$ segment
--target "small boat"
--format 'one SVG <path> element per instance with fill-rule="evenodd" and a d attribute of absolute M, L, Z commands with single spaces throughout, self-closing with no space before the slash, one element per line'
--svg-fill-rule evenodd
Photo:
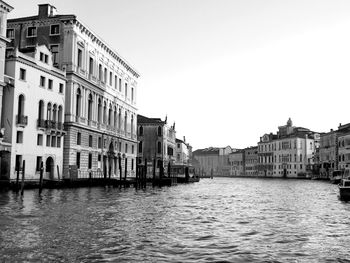
<path fill-rule="evenodd" d="M 180 183 L 186 183 L 195 182 L 199 182 L 200 179 L 198 175 L 195 175 L 195 171 L 194 167 L 186 165 L 175 165 L 171 166 L 171 174 L 175 177 L 177 178 L 177 182 Z"/>
<path fill-rule="evenodd" d="M 349 201 L 350 199 L 350 178 L 343 179 L 342 178 L 339 184 L 339 187 L 340 199 L 345 201 Z"/>
<path fill-rule="evenodd" d="M 333 184 L 339 184 L 344 175 L 344 171 L 342 170 L 337 170 L 333 171 L 331 176 L 330 177 L 330 182 Z"/>

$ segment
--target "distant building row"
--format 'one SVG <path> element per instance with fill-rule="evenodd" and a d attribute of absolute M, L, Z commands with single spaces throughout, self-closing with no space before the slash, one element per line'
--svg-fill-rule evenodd
<path fill-rule="evenodd" d="M 245 148 L 241 150 L 233 149 L 229 146 L 225 148 L 210 148 L 194 151 L 193 156 L 198 162 L 198 172 L 208 175 L 212 174 L 222 176 L 251 176 L 274 177 L 310 177 L 317 169 L 317 161 L 320 143 L 320 134 L 305 128 L 293 126 L 292 121 L 289 119 L 286 125 L 280 126 L 276 134 L 271 133 L 263 135 L 260 139 L 257 146 Z"/>

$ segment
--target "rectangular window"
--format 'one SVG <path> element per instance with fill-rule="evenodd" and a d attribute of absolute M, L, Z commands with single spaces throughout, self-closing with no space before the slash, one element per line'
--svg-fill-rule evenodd
<path fill-rule="evenodd" d="M 40 76 L 40 85 L 41 87 L 45 87 L 46 78 L 44 76 Z"/>
<path fill-rule="evenodd" d="M 127 83 L 125 83 L 125 98 L 127 98 L 128 94 L 128 90 Z"/>
<path fill-rule="evenodd" d="M 89 153 L 88 160 L 88 169 L 92 169 L 92 153 Z"/>
<path fill-rule="evenodd" d="M 300 165 L 300 169 L 303 169 L 303 165 L 301 163 Z"/>
<path fill-rule="evenodd" d="M 16 143 L 23 143 L 23 131 L 17 131 Z"/>
<path fill-rule="evenodd" d="M 121 81 L 123 80 L 119 79 L 119 90 L 121 93 L 122 86 Z"/>
<path fill-rule="evenodd" d="M 81 134 L 79 131 L 77 134 L 77 145 L 81 145 Z"/>
<path fill-rule="evenodd" d="M 133 103 L 134 99 L 134 88 L 131 88 L 131 100 Z"/>
<path fill-rule="evenodd" d="M 50 45 L 50 50 L 52 54 L 52 62 L 54 65 L 54 66 L 58 64 L 59 62 L 59 45 Z"/>
<path fill-rule="evenodd" d="M 102 148 L 102 140 L 100 136 L 98 139 L 98 148 Z"/>
<path fill-rule="evenodd" d="M 103 75 L 103 79 L 102 82 L 107 83 L 107 70 L 105 67 Z"/>
<path fill-rule="evenodd" d="M 28 27 L 27 32 L 27 37 L 36 37 L 37 33 L 37 28 L 35 27 Z"/>
<path fill-rule="evenodd" d="M 115 89 L 117 89 L 118 79 L 118 78 L 115 74 L 114 81 Z"/>
<path fill-rule="evenodd" d="M 63 93 L 64 85 L 61 83 L 59 83 L 59 93 Z"/>
<path fill-rule="evenodd" d="M 15 38 L 14 35 L 14 29 L 8 29 L 7 28 L 6 37 L 10 39 L 14 39 Z"/>
<path fill-rule="evenodd" d="M 61 137 L 59 136 L 57 136 L 57 147 L 60 148 L 61 146 Z"/>
<path fill-rule="evenodd" d="M 132 159 L 131 162 L 131 169 L 133 172 L 134 168 L 134 159 Z"/>
<path fill-rule="evenodd" d="M 36 161 L 36 171 L 40 171 L 41 167 L 42 160 L 42 156 L 37 156 Z"/>
<path fill-rule="evenodd" d="M 52 90 L 53 84 L 53 80 L 52 79 L 48 79 L 48 89 L 51 90 Z"/>
<path fill-rule="evenodd" d="M 37 137 L 37 145 L 40 145 L 38 146 L 43 145 L 43 135 L 42 134 L 38 134 Z"/>
<path fill-rule="evenodd" d="M 77 64 L 77 65 L 80 69 L 82 66 L 82 50 L 80 49 L 78 49 Z"/>
<path fill-rule="evenodd" d="M 112 86 L 112 72 L 110 72 L 109 77 L 109 85 Z"/>
<path fill-rule="evenodd" d="M 119 142 L 119 150 L 121 153 L 122 149 L 122 144 L 123 143 Z"/>
<path fill-rule="evenodd" d="M 26 78 L 26 70 L 22 68 L 20 68 L 20 74 L 19 78 L 20 80 L 24 80 L 25 82 Z"/>
<path fill-rule="evenodd" d="M 46 146 L 48 146 L 49 148 L 51 140 L 50 135 L 47 135 L 46 138 Z"/>
<path fill-rule="evenodd" d="M 107 139 L 104 139 L 103 147 L 106 148 L 107 146 Z"/>
<path fill-rule="evenodd" d="M 56 147 L 56 136 L 52 136 L 51 139 L 51 147 Z"/>
<path fill-rule="evenodd" d="M 39 59 L 41 62 L 48 63 L 48 55 L 43 53 L 44 52 L 40 52 L 40 56 Z"/>
<path fill-rule="evenodd" d="M 125 153 L 128 153 L 128 144 L 126 142 L 125 147 Z"/>
<path fill-rule="evenodd" d="M 59 29 L 60 29 L 59 24 L 53 24 L 55 25 L 51 25 L 50 28 L 50 35 L 58 35 L 60 34 Z"/>
<path fill-rule="evenodd" d="M 78 169 L 80 169 L 80 152 L 77 152 L 76 159 L 76 164 Z"/>
<path fill-rule="evenodd" d="M 93 144 L 93 136 L 91 135 L 89 135 L 89 147 L 94 147 L 92 146 Z"/>
<path fill-rule="evenodd" d="M 93 58 L 90 57 L 89 62 L 89 75 L 93 75 L 93 67 L 94 63 Z"/>
<path fill-rule="evenodd" d="M 134 145 L 132 145 L 132 154 L 134 154 Z"/>

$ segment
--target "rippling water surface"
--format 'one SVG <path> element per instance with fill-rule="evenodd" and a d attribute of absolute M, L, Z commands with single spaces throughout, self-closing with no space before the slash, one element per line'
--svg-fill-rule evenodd
<path fill-rule="evenodd" d="M 40 199 L 37 191 L 25 191 L 23 198 L 12 192 L 0 193 L 0 262 L 185 262 L 350 262 L 350 203 L 339 202 L 337 186 L 325 182 L 296 180 L 280 180 L 236 178 L 218 178 L 214 179 L 203 179 L 198 183 L 160 188 L 148 188 L 144 190 L 109 188 L 90 188 L 55 190 L 44 190 Z"/>

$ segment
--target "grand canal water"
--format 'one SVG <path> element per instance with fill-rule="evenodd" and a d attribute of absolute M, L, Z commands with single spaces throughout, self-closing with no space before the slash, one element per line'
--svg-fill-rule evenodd
<path fill-rule="evenodd" d="M 0 262 L 180 262 L 350 262 L 350 203 L 339 201 L 337 187 L 326 182 L 295 180 L 279 180 L 236 178 L 217 178 L 213 179 L 203 179 L 198 183 L 142 190 L 110 188 L 90 188 L 55 190 L 44 190 L 40 199 L 37 191 L 25 191 L 23 198 L 12 192 L 0 193 Z"/>

